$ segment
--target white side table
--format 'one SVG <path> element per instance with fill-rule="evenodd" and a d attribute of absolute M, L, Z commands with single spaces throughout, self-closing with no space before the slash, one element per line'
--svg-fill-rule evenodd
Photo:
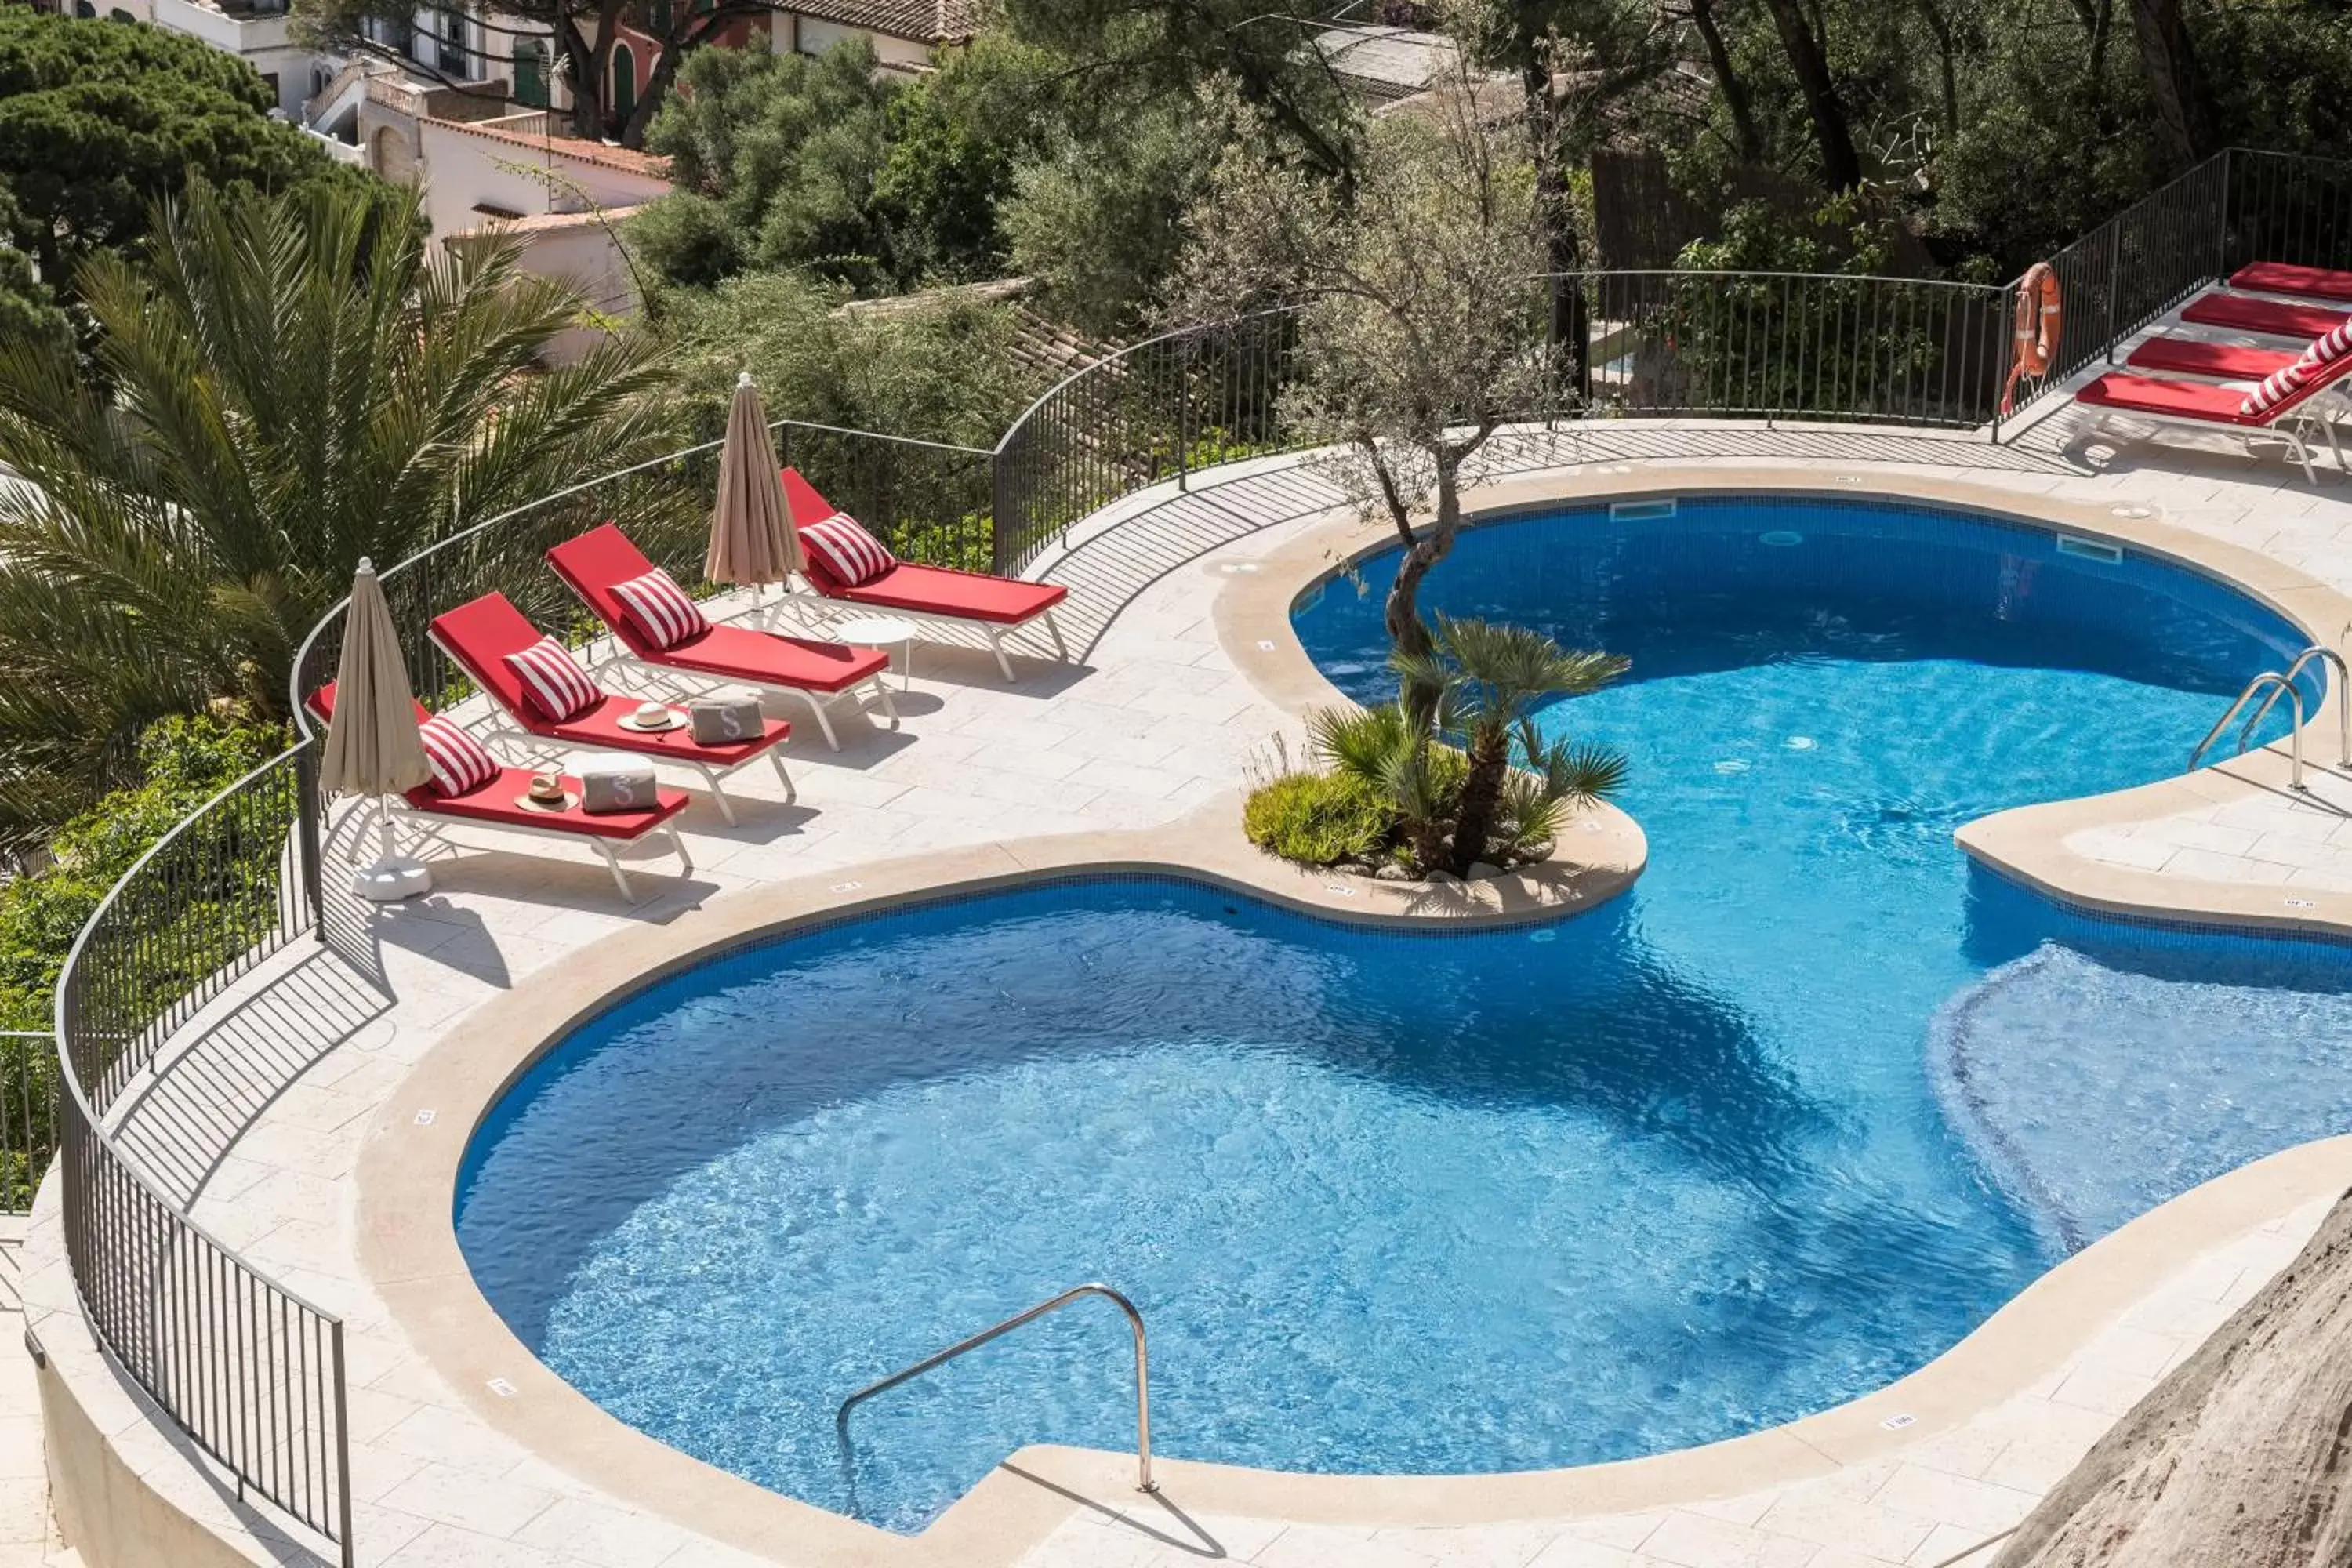
<path fill-rule="evenodd" d="M 828 628 L 835 638 L 846 644 L 880 647 L 887 653 L 894 644 L 898 649 L 902 692 L 908 690 L 911 678 L 911 646 L 918 628 L 908 619 L 885 615 L 859 616 L 835 622 Z"/>

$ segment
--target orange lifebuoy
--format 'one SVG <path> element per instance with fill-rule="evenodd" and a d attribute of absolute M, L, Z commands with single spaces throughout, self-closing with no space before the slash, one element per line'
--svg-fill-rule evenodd
<path fill-rule="evenodd" d="M 2055 269 L 2047 262 L 2036 262 L 2027 270 L 2017 286 L 2013 357 L 2005 384 L 2000 410 L 2004 416 L 2011 411 L 2014 389 L 2021 377 L 2040 377 L 2047 373 L 2056 358 L 2063 324 L 2063 307 Z"/>

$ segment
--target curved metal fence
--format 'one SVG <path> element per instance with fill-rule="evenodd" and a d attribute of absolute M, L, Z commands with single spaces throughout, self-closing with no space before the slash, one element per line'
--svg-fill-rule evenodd
<path fill-rule="evenodd" d="M 1997 431 L 2011 290 L 2002 287 L 1875 276 L 1656 270 L 1571 273 L 1547 277 L 1556 317 L 1585 323 L 1570 384 L 1545 406 L 1518 410 L 1519 421 L 1699 416 L 1887 423 Z M 1078 520 L 1132 492 L 1222 462 L 1294 447 L 1300 436 L 1285 418 L 1285 392 L 1295 377 L 1296 310 L 1280 309 L 1149 339 L 1075 373 L 1038 398 L 997 446 L 992 477 L 995 570 L 1020 571 Z M 1541 342 L 1542 322 L 1529 320 L 1530 348 Z M 1578 310 L 1558 309 L 1563 293 L 1574 293 Z"/>
<path fill-rule="evenodd" d="M 57 987 L 55 1085 L 23 1069 L 0 1087 L 0 1121 L 24 1131 L 11 1191 L 28 1188 L 53 1143 L 58 1151 L 65 1239 L 78 1289 L 100 1344 L 238 1489 L 333 1542 L 353 1560 L 341 1323 L 208 1232 L 123 1149 L 108 1126 L 180 1030 L 271 956 L 320 926 L 323 810 L 308 737 L 180 822 L 121 879 L 79 935 Z M 1999 436 L 2013 288 L 1871 277 L 1654 271 L 1566 273 L 1551 279 L 1553 319 L 1582 323 L 1558 407 L 1527 411 L 1531 418 L 1717 416 L 1938 426 Z M 987 451 L 782 420 L 773 426 L 780 455 L 910 558 L 952 566 L 1019 570 L 1083 517 L 1148 486 L 1296 444 L 1284 407 L 1295 370 L 1296 313 L 1275 310 L 1135 344 L 1055 384 Z M 2235 152 L 2201 166 L 2059 256 L 2072 314 L 2053 384 L 2236 263 L 2254 258 L 2341 265 L 2352 258 L 2352 167 Z M 380 574 L 420 699 L 442 707 L 468 689 L 426 634 L 434 614 L 496 588 L 548 630 L 579 640 L 595 629 L 541 563 L 545 547 L 605 519 L 621 521 L 646 552 L 684 582 L 698 582 L 719 444 L 711 442 L 590 480 L 467 528 Z M 331 676 L 340 651 L 341 606 L 313 629 L 293 662 L 292 708 Z"/>
<path fill-rule="evenodd" d="M 55 1007 L 60 1072 L 56 1100 L 64 1242 L 77 1289 L 98 1342 L 190 1439 L 229 1471 L 240 1498 L 256 1497 L 338 1544 L 345 1568 L 353 1561 L 341 1320 L 271 1278 L 191 1217 L 110 1136 L 107 1117 L 151 1070 L 176 1031 L 257 966 L 315 926 L 318 916 L 312 743 L 303 742 L 237 781 L 166 834 L 121 879 L 81 931 L 59 977 Z"/>

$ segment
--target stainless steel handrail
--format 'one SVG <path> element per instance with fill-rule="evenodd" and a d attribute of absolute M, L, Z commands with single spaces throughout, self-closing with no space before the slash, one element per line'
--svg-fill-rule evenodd
<path fill-rule="evenodd" d="M 896 1387 L 1087 1295 L 1099 1296 L 1112 1301 L 1127 1318 L 1132 1335 L 1135 1356 L 1139 1490 L 1150 1494 L 1158 1489 L 1151 1474 L 1146 1328 L 1139 1311 L 1125 1295 L 1103 1283 L 1090 1282 L 1077 1286 L 854 1393 L 843 1402 L 836 1412 L 836 1428 L 845 1444 L 847 1417 L 854 1407 L 864 1401 Z"/>
<path fill-rule="evenodd" d="M 2278 671 L 2266 671 L 2252 679 L 2219 721 L 2193 749 L 2188 763 L 2191 772 L 2200 766 L 2206 752 L 2257 694 L 2271 689 L 2274 701 L 2277 689 L 2283 689 L 2290 700 L 2294 723 L 2289 736 L 2291 766 L 2290 787 L 2298 791 L 2304 790 L 2301 733 L 2305 719 L 2301 692 Z M 2252 725 L 2241 729 L 2239 745 L 2242 753 Z"/>
<path fill-rule="evenodd" d="M 2334 649 L 2323 645 L 2314 645 L 2302 651 L 2284 671 L 2282 679 L 2290 688 L 2297 676 L 2315 659 L 2334 667 L 2339 725 L 2338 768 L 2352 768 L 2352 667 Z M 2239 749 L 2242 752 L 2247 737 L 2267 715 L 2278 699 L 2279 689 L 2274 687 L 2241 729 Z"/>

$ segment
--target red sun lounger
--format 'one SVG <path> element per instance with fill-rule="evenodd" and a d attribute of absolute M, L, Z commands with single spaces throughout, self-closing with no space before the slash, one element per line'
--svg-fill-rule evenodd
<path fill-rule="evenodd" d="M 572 719 L 552 722 L 530 704 L 520 678 L 504 658 L 538 642 L 542 635 L 501 594 L 493 592 L 436 617 L 428 628 L 436 643 L 455 658 L 514 727 L 518 737 L 550 748 L 629 752 L 691 768 L 702 775 L 724 819 L 731 826 L 737 821 L 719 780 L 765 755 L 792 799 L 796 793 L 777 750 L 791 733 L 788 722 L 765 719 L 761 735 L 739 742 L 707 743 L 695 741 L 688 726 L 649 734 L 625 727 L 620 721 L 635 713 L 640 700 L 601 691 L 594 705 Z"/>
<path fill-rule="evenodd" d="M 2127 356 L 2125 365 L 2132 370 L 2224 380 L 2258 382 L 2293 364 L 2299 356 L 2294 351 L 2254 349 L 2184 338 L 2158 336 L 2143 342 Z"/>
<path fill-rule="evenodd" d="M 528 793 L 533 775 L 530 770 L 504 766 L 490 781 L 458 795 L 443 795 L 431 781 L 408 792 L 392 810 L 395 822 L 419 835 L 447 843 L 439 829 L 450 823 L 470 824 L 590 846 L 599 853 L 625 900 L 635 897 L 614 851 L 614 846 L 633 844 L 656 831 L 665 835 L 686 872 L 693 871 L 691 859 L 672 819 L 685 809 L 690 799 L 683 791 L 659 787 L 655 806 L 646 810 L 591 815 L 581 810 L 577 799 L 583 788 L 578 779 L 565 775 L 561 783 L 575 802 L 560 812 L 525 807 L 516 802 Z M 307 705 L 322 722 L 331 721 L 335 687 L 331 683 L 310 695 Z M 420 704 L 415 710 L 420 722 L 428 715 Z"/>
<path fill-rule="evenodd" d="M 2124 415 L 2160 426 L 2229 433 L 2245 438 L 2260 432 L 2284 439 L 2310 483 L 2316 483 L 2309 448 L 2298 427 L 2315 426 L 2326 434 L 2341 468 L 2344 458 L 2332 424 L 2318 416 L 2313 402 L 2352 373 L 2352 353 L 2330 361 L 2301 385 L 2259 416 L 2242 412 L 2248 395 L 2241 389 L 2201 383 L 2111 373 L 2097 377 L 2075 393 L 2076 405 L 2093 411 L 2096 426 L 2104 428 L 2111 416 Z"/>
<path fill-rule="evenodd" d="M 2347 302 L 2352 302 L 2352 271 L 2348 271 L 2272 262 L 2258 262 L 2242 268 L 2231 275 L 2228 282 L 2232 289 Z"/>
<path fill-rule="evenodd" d="M 2181 320 L 2189 324 L 2305 341 L 2318 339 L 2352 318 L 2352 313 L 2305 304 L 2213 291 L 2199 298 L 2182 310 Z"/>
<path fill-rule="evenodd" d="M 950 623 L 974 627 L 985 636 L 1007 681 L 1016 679 L 1002 641 L 1004 635 L 1042 619 L 1059 657 L 1066 661 L 1068 653 L 1052 613 L 1068 594 L 1064 586 L 895 561 L 877 577 L 852 585 L 828 571 L 818 551 L 808 548 L 807 581 L 820 595 L 835 603 L 889 612 L 911 619 Z M 780 474 L 794 526 L 803 531 L 839 513 L 796 469 L 786 468 Z"/>
<path fill-rule="evenodd" d="M 647 637 L 614 589 L 655 569 L 618 526 L 609 522 L 550 550 L 546 557 L 555 572 L 607 626 L 631 660 L 646 668 L 713 681 L 739 683 L 792 694 L 809 703 L 829 749 L 841 749 L 825 709 L 845 696 L 856 706 L 862 689 L 870 686 L 894 730 L 899 722 L 885 680 L 889 655 L 878 650 L 716 623 L 665 648 Z"/>

